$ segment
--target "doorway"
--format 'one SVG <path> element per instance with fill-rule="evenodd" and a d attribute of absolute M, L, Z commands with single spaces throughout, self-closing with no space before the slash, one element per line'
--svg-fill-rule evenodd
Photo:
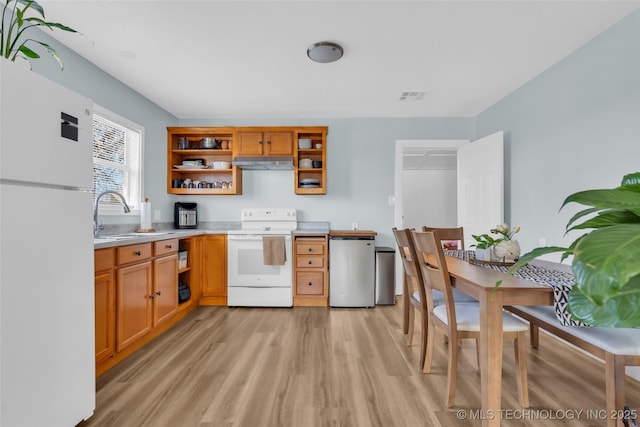
<path fill-rule="evenodd" d="M 394 226 L 398 228 L 414 228 L 418 229 L 427 224 L 438 227 L 457 227 L 457 152 L 458 148 L 470 142 L 469 140 L 397 140 L 395 147 L 395 193 Z M 402 294 L 403 269 L 398 257 L 396 257 L 396 294 Z M 436 205 L 428 201 L 435 198 L 441 202 Z M 429 197 L 424 196 L 429 193 Z"/>

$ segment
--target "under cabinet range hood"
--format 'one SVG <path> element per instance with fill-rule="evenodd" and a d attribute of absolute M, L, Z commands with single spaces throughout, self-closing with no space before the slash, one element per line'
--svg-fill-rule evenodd
<path fill-rule="evenodd" d="M 293 156 L 238 156 L 233 159 L 232 164 L 242 169 L 251 170 L 293 170 Z"/>

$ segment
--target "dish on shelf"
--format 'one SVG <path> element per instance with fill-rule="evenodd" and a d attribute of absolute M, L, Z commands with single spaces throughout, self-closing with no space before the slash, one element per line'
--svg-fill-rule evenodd
<path fill-rule="evenodd" d="M 189 164 L 185 165 L 173 165 L 174 168 L 179 169 L 203 169 L 207 167 L 205 166 L 200 164 L 198 165 L 192 164 Z"/>
<path fill-rule="evenodd" d="M 231 167 L 231 163 L 226 161 L 215 161 L 213 162 L 212 162 L 208 165 L 213 169 L 228 169 Z"/>
<path fill-rule="evenodd" d="M 301 149 L 310 149 L 312 145 L 312 140 L 310 139 L 302 138 L 298 140 L 298 147 Z"/>
<path fill-rule="evenodd" d="M 322 187 L 318 184 L 300 184 L 299 188 L 319 188 Z"/>
<path fill-rule="evenodd" d="M 320 184 L 320 180 L 318 179 L 312 179 L 308 178 L 306 179 L 302 179 L 300 182 L 301 185 L 318 185 Z"/>

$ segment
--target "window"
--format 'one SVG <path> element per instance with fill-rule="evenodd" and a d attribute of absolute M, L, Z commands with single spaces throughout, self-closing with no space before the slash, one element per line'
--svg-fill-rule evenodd
<path fill-rule="evenodd" d="M 94 198 L 105 190 L 113 190 L 122 194 L 132 210 L 139 209 L 142 191 L 142 163 L 141 158 L 143 135 L 142 127 L 100 107 L 95 105 L 93 119 L 93 154 L 94 176 Z M 110 195 L 104 195 L 100 201 L 101 213 L 122 213 L 123 209 L 119 199 Z"/>

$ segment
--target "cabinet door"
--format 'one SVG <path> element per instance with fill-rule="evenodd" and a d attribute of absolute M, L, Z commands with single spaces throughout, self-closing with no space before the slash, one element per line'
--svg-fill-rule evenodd
<path fill-rule="evenodd" d="M 264 136 L 265 146 L 265 155 L 293 155 L 293 136 L 292 132 L 265 132 Z"/>
<path fill-rule="evenodd" d="M 203 246 L 202 250 L 203 254 L 202 271 L 203 275 L 202 288 L 202 296 L 227 297 L 227 261 L 226 236 L 222 235 L 216 236 L 206 236 L 203 240 Z"/>
<path fill-rule="evenodd" d="M 262 155 L 264 145 L 263 136 L 263 132 L 254 132 L 249 131 L 245 132 L 238 132 L 237 137 L 237 155 Z"/>
<path fill-rule="evenodd" d="M 117 319 L 116 340 L 116 348 L 119 353 L 132 343 L 147 334 L 152 328 L 152 271 L 151 262 L 149 261 L 117 269 L 117 304 L 116 315 Z"/>
<path fill-rule="evenodd" d="M 106 359 L 113 355 L 115 350 L 115 286 L 113 269 L 106 272 L 95 276 L 95 354 L 96 362 Z"/>
<path fill-rule="evenodd" d="M 161 323 L 171 318 L 177 312 L 178 306 L 178 273 L 177 262 L 178 258 L 177 253 L 166 257 L 159 258 L 153 261 L 154 279 L 154 309 L 153 326 L 155 327 Z"/>

